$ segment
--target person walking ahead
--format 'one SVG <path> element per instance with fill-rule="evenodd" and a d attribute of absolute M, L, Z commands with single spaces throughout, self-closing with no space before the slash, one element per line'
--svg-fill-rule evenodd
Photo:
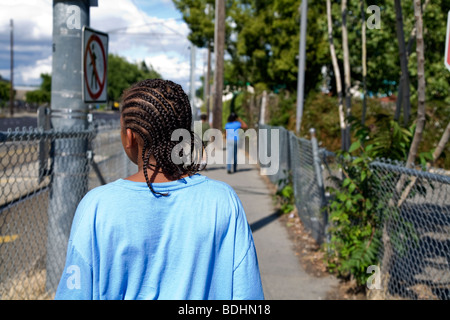
<path fill-rule="evenodd" d="M 238 129 L 244 129 L 244 130 L 248 128 L 247 124 L 238 117 L 236 113 L 232 112 L 228 118 L 225 126 L 226 132 L 226 153 L 227 169 L 227 173 L 231 174 L 231 166 L 233 163 L 233 172 L 237 172 L 237 157 L 239 137 L 239 133 Z"/>
<path fill-rule="evenodd" d="M 55 297 L 57 299 L 258 299 L 264 299 L 254 241 L 240 199 L 229 185 L 208 178 L 198 173 L 200 165 L 195 163 L 175 164 L 171 156 L 173 148 L 180 142 L 171 140 L 172 132 L 177 129 L 185 129 L 193 136 L 191 129 L 191 110 L 189 100 L 179 85 L 170 81 L 154 80 L 139 81 L 124 93 L 121 109 L 121 136 L 124 149 L 130 159 L 138 165 L 138 173 L 91 190 L 82 200 L 78 207 L 73 222 L 68 247 L 66 263 Z"/>

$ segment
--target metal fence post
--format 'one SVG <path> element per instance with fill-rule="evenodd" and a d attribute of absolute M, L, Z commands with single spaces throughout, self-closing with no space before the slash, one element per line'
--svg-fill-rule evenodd
<path fill-rule="evenodd" d="M 322 173 L 321 162 L 319 155 L 318 146 L 315 129 L 311 128 L 310 130 L 313 155 L 313 159 L 314 169 L 316 176 L 317 185 L 320 197 L 320 207 L 321 209 L 326 206 L 325 193 Z M 328 221 L 328 216 L 326 211 L 323 211 L 323 229 L 321 231 L 325 237 L 325 232 Z"/>
<path fill-rule="evenodd" d="M 89 26 L 89 8 L 91 4 L 96 5 L 98 1 L 80 0 L 53 0 L 53 50 L 52 73 L 51 114 L 51 123 L 54 131 L 75 130 L 82 130 L 87 128 L 87 106 L 82 99 L 82 29 L 84 25 Z M 47 291 L 54 292 L 57 286 L 64 267 L 65 257 L 72 219 L 78 204 L 88 188 L 87 161 L 87 142 L 86 137 L 77 136 L 76 131 L 73 137 L 64 136 L 57 137 L 54 142 L 53 174 L 51 184 L 48 212 L 47 237 L 46 287 Z"/>
<path fill-rule="evenodd" d="M 44 178 L 50 174 L 49 161 L 49 157 L 51 149 L 50 142 L 49 144 L 49 139 L 42 135 L 39 140 L 39 173 L 38 182 L 41 183 L 44 179 Z M 47 131 L 51 129 L 50 118 L 50 108 L 45 106 L 40 106 L 37 111 L 37 126 L 39 130 L 43 132 Z"/>

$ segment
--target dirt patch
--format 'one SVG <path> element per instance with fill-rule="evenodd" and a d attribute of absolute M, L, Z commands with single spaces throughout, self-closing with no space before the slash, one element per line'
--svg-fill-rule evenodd
<path fill-rule="evenodd" d="M 5 283 L 0 284 L 0 300 L 53 300 L 53 295 L 45 291 L 46 270 L 33 270 L 29 272 L 23 272 L 19 274 L 13 279 Z"/>
<path fill-rule="evenodd" d="M 328 276 L 329 274 L 324 263 L 324 254 L 320 247 L 304 227 L 296 212 L 293 212 L 289 214 L 280 215 L 280 221 L 287 229 L 289 237 L 292 241 L 296 256 L 298 256 L 300 262 L 307 273 L 316 277 L 321 277 Z"/>

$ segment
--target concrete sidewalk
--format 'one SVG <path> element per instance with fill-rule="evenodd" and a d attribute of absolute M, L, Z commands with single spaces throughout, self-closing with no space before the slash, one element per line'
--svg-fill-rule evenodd
<path fill-rule="evenodd" d="M 226 182 L 235 190 L 242 202 L 250 225 L 252 229 L 259 262 L 265 298 L 269 300 L 314 300 L 325 299 L 328 291 L 332 290 L 339 282 L 333 277 L 317 278 L 306 273 L 295 254 L 292 243 L 288 236 L 287 230 L 280 222 L 272 201 L 272 196 L 263 179 L 260 175 L 258 167 L 254 165 L 238 165 L 238 173 L 227 174 L 226 165 L 210 165 L 202 174 L 214 179 Z"/>

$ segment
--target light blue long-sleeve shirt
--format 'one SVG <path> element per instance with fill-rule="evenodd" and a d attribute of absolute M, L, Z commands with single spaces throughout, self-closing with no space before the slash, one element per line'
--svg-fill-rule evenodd
<path fill-rule="evenodd" d="M 69 241 L 65 267 L 56 294 L 55 299 L 233 299 L 264 299 L 255 247 L 250 229 L 240 200 L 231 187 L 224 183 L 197 174 L 187 178 L 172 182 L 152 184 L 156 192 L 168 192 L 170 196 L 160 197 L 153 195 L 146 184 L 121 179 L 90 191 L 79 204 L 73 222 Z"/>

